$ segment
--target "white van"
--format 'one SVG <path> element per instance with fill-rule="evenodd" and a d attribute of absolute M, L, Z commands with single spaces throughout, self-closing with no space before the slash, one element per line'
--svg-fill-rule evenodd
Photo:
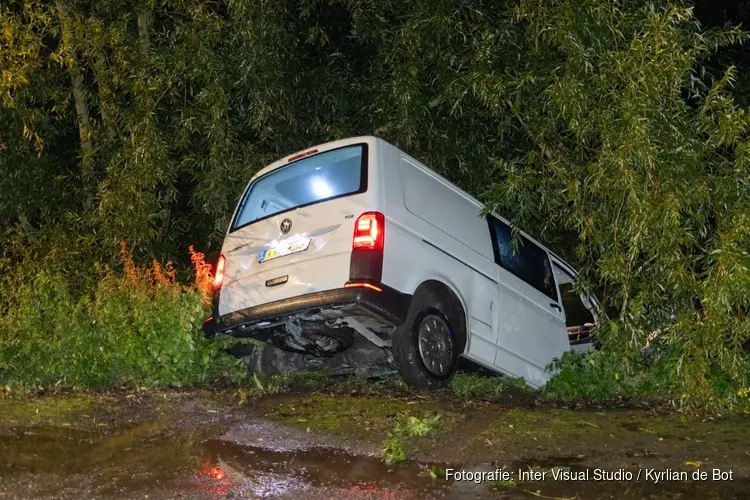
<path fill-rule="evenodd" d="M 234 213 L 216 269 L 213 314 L 204 324 L 204 334 L 254 338 L 270 342 L 281 349 L 327 356 L 349 348 L 360 335 L 382 349 L 392 349 L 393 360 L 406 383 L 423 388 L 442 387 L 453 377 L 460 356 L 507 376 L 522 377 L 531 387 L 540 387 L 551 377 L 546 365 L 572 347 L 587 348 L 597 303 L 572 291 L 576 273 L 569 265 L 522 232 L 514 243 L 508 222 L 497 215 L 484 216 L 482 204 L 396 147 L 376 137 L 357 137 L 324 144 L 289 156 L 264 168 L 251 179 Z"/>

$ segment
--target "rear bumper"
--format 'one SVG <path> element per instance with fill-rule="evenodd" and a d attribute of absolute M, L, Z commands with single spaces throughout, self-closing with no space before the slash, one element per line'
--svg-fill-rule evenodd
<path fill-rule="evenodd" d="M 341 308 L 354 315 L 368 315 L 373 316 L 384 322 L 395 326 L 400 325 L 405 321 L 412 295 L 402 293 L 385 285 L 372 283 L 378 290 L 362 286 L 344 287 L 297 296 L 252 307 L 219 316 L 216 313 L 203 324 L 203 334 L 209 338 L 219 333 L 237 337 L 252 337 L 267 341 L 262 334 L 262 328 L 252 328 L 260 322 L 277 322 L 289 315 L 333 308 Z"/>

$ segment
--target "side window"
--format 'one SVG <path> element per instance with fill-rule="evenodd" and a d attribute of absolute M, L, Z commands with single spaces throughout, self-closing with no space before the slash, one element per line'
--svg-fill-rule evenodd
<path fill-rule="evenodd" d="M 551 266 L 547 252 L 536 244 L 519 234 L 517 240 L 517 246 L 513 245 L 512 228 L 492 215 L 488 217 L 492 237 L 496 263 L 547 296 L 554 301 L 558 300 L 557 292 Z"/>

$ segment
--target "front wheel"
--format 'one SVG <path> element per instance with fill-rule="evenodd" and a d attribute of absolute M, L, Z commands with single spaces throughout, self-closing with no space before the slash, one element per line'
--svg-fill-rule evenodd
<path fill-rule="evenodd" d="M 396 332 L 392 345 L 393 355 L 399 372 L 407 384 L 421 389 L 434 389 L 446 387 L 456 371 L 459 355 L 455 334 L 449 321 L 441 311 L 432 307 L 420 307 L 420 304 L 413 304 L 406 321 Z"/>

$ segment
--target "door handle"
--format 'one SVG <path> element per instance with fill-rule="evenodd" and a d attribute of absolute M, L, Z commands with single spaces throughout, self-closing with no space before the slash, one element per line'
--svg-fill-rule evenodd
<path fill-rule="evenodd" d="M 560 312 L 562 312 L 562 308 L 557 303 L 551 302 L 550 305 L 550 307 L 556 309 Z"/>

